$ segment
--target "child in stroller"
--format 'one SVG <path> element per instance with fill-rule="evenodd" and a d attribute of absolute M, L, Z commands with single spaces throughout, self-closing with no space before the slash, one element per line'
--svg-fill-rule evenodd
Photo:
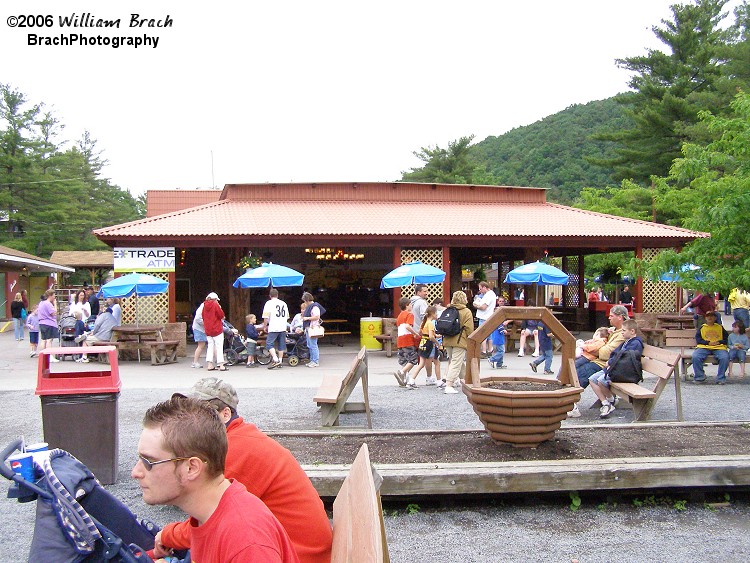
<path fill-rule="evenodd" d="M 72 347 L 77 346 L 74 338 L 80 334 L 76 331 L 83 325 L 81 318 L 81 312 L 78 312 L 78 318 L 70 314 L 66 314 L 61 317 L 59 329 L 60 339 L 60 345 L 63 347 Z M 61 355 L 62 359 L 71 356 Z"/>
<path fill-rule="evenodd" d="M 252 350 L 256 356 L 257 362 L 263 365 L 270 363 L 271 359 L 270 353 L 263 347 L 255 349 L 255 342 L 250 343 L 242 337 L 237 329 L 227 321 L 223 319 L 224 345 L 225 364 L 229 366 L 243 362 L 247 362 Z"/>
<path fill-rule="evenodd" d="M 302 313 L 297 313 L 289 325 L 286 338 L 287 354 L 287 358 L 290 366 L 294 367 L 300 364 L 300 362 L 306 363 L 310 357 L 306 339 L 304 332 L 302 320 Z"/>

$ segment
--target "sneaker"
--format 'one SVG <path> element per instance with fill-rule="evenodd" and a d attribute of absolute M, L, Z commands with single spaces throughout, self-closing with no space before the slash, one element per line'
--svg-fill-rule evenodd
<path fill-rule="evenodd" d="M 523 352 L 519 352 L 518 355 L 518 357 L 524 357 L 524 353 Z"/>
<path fill-rule="evenodd" d="M 609 417 L 610 414 L 616 410 L 615 406 L 609 403 L 604 403 L 600 409 L 600 418 L 605 418 Z"/>
<path fill-rule="evenodd" d="M 581 413 L 580 411 L 577 403 L 575 403 L 573 409 L 567 413 L 568 418 L 577 418 L 581 417 Z"/>
<path fill-rule="evenodd" d="M 319 366 L 320 365 L 316 362 L 310 361 L 307 365 L 308 368 L 315 368 Z"/>
<path fill-rule="evenodd" d="M 31 351 L 29 355 L 29 357 L 33 357 L 37 354 L 35 353 L 37 352 Z"/>
<path fill-rule="evenodd" d="M 259 365 L 255 362 L 251 362 L 251 363 L 246 364 L 246 368 L 257 368 L 258 366 Z"/>
<path fill-rule="evenodd" d="M 406 386 L 406 382 L 404 377 L 404 373 L 403 375 L 400 370 L 396 370 L 394 373 L 394 377 L 395 377 L 399 385 L 399 386 L 404 387 Z"/>
<path fill-rule="evenodd" d="M 496 365 L 497 369 L 506 369 L 508 366 L 504 364 L 500 364 L 502 365 Z"/>
<path fill-rule="evenodd" d="M 706 383 L 706 379 L 705 378 L 703 379 L 693 379 L 692 382 L 694 384 L 701 385 Z"/>
<path fill-rule="evenodd" d="M 280 368 L 281 366 L 281 362 L 279 361 L 272 362 L 268 365 L 267 369 L 271 369 Z"/>
<path fill-rule="evenodd" d="M 83 357 L 76 361 L 80 361 L 80 363 L 88 363 L 91 361 L 88 359 L 89 358 Z"/>
<path fill-rule="evenodd" d="M 446 394 L 458 394 L 459 392 L 454 388 L 450 386 L 446 386 L 443 391 Z"/>
<path fill-rule="evenodd" d="M 553 371 L 549 370 L 544 370 L 543 374 L 544 373 L 546 375 L 553 375 L 554 373 Z"/>
<path fill-rule="evenodd" d="M 496 369 L 496 363 L 491 360 L 489 360 L 489 364 L 492 369 Z"/>
<path fill-rule="evenodd" d="M 77 363 L 82 363 L 82 358 L 78 358 L 78 359 L 73 360 Z"/>
<path fill-rule="evenodd" d="M 529 365 L 534 373 L 537 373 L 537 365 L 533 362 L 532 361 Z"/>
<path fill-rule="evenodd" d="M 60 361 L 59 359 L 54 356 L 50 356 L 50 362 L 51 362 L 55 363 Z"/>
<path fill-rule="evenodd" d="M 203 366 L 199 363 L 195 363 L 195 362 L 191 364 L 191 368 L 201 369 L 202 367 Z"/>
<path fill-rule="evenodd" d="M 532 355 L 532 357 L 537 357 L 539 356 L 539 352 L 535 351 Z"/>
<path fill-rule="evenodd" d="M 436 388 L 442 389 L 446 388 L 446 382 L 445 380 L 441 380 L 436 386 L 438 387 Z"/>
<path fill-rule="evenodd" d="M 619 403 L 621 398 L 615 395 L 610 399 L 609 398 L 609 403 L 613 405 L 615 408 Z"/>
<path fill-rule="evenodd" d="M 724 379 L 720 379 L 722 380 L 717 380 L 716 383 L 718 385 L 724 385 L 726 384 L 726 380 Z"/>
<path fill-rule="evenodd" d="M 455 380 L 453 386 L 455 388 L 459 388 L 463 385 L 464 381 L 465 380 L 459 379 Z"/>
<path fill-rule="evenodd" d="M 427 378 L 425 385 L 428 386 L 432 386 L 437 384 L 437 380 L 435 376 L 430 376 L 432 377 Z"/>
<path fill-rule="evenodd" d="M 82 334 L 74 338 L 74 340 L 76 343 L 80 343 L 84 341 L 86 338 L 86 334 Z"/>

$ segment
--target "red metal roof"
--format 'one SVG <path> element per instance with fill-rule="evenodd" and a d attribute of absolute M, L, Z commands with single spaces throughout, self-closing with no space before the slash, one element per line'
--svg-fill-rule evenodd
<path fill-rule="evenodd" d="M 311 240 L 334 236 L 360 240 L 374 244 L 387 240 L 429 238 L 438 243 L 462 240 L 473 243 L 481 239 L 497 242 L 499 238 L 523 240 L 565 238 L 567 244 L 590 246 L 609 241 L 640 240 L 641 245 L 659 247 L 678 246 L 692 239 L 709 235 L 675 227 L 597 213 L 545 202 L 545 190 L 533 188 L 387 183 L 349 184 L 272 184 L 226 185 L 220 201 L 213 203 L 94 231 L 96 236 L 108 243 L 137 242 L 153 239 L 163 242 L 174 239 L 174 245 L 186 245 L 185 238 L 200 239 L 208 245 L 212 241 L 265 237 Z"/>
<path fill-rule="evenodd" d="M 151 217 L 218 201 L 222 193 L 220 190 L 147 190 L 147 217 Z"/>

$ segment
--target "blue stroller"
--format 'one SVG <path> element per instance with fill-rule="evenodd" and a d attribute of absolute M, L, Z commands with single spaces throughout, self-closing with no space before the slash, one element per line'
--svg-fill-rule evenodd
<path fill-rule="evenodd" d="M 5 463 L 11 454 L 22 447 L 22 440 L 18 439 L 6 447 L 2 453 L 1 474 L 13 482 L 8 492 L 8 498 L 17 498 L 19 502 L 37 501 L 35 526 L 28 561 L 53 561 L 57 563 L 100 562 L 153 563 L 144 551 L 153 548 L 155 535 L 160 529 L 148 520 L 139 521 L 125 505 L 101 486 L 89 469 L 73 456 L 62 449 L 50 450 L 48 459 L 44 459 L 41 465 L 35 464 L 35 481 L 28 481 L 11 470 Z"/>

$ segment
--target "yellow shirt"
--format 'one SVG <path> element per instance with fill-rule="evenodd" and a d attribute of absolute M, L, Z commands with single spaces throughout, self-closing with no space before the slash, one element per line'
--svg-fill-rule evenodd
<path fill-rule="evenodd" d="M 741 308 L 750 309 L 750 293 L 740 290 L 735 288 L 730 294 L 728 299 L 733 308 Z"/>
<path fill-rule="evenodd" d="M 721 341 L 723 337 L 722 326 L 716 323 L 710 326 L 707 324 L 703 325 L 700 330 L 700 334 L 703 339 L 708 342 L 717 341 Z M 711 350 L 728 350 L 726 344 L 711 345 L 707 344 L 697 344 L 697 348 L 703 348 Z"/>

